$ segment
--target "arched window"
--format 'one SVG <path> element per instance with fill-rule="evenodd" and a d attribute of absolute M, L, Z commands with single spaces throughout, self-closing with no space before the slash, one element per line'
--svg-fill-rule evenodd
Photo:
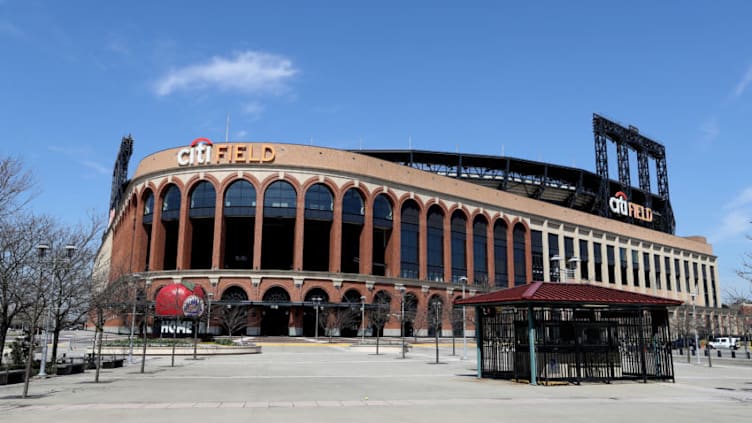
<path fill-rule="evenodd" d="M 386 229 L 392 229 L 393 212 L 391 203 L 386 195 L 380 194 L 375 198 L 373 207 L 374 221 L 374 227 Z"/>
<path fill-rule="evenodd" d="M 400 239 L 401 247 L 400 251 L 401 263 L 401 277 L 415 279 L 419 278 L 419 210 L 417 204 L 413 201 L 409 200 L 403 206 L 401 212 L 401 234 Z"/>
<path fill-rule="evenodd" d="M 216 198 L 216 193 L 212 184 L 207 181 L 201 181 L 191 190 L 190 197 L 189 220 L 191 228 L 189 233 L 191 249 L 191 254 L 190 269 L 210 269 L 212 265 L 214 230 L 214 221 Z"/>
<path fill-rule="evenodd" d="M 263 296 L 263 302 L 280 303 L 286 303 L 290 302 L 290 297 L 287 291 L 284 288 L 276 286 L 278 287 L 273 287 L 266 291 Z"/>
<path fill-rule="evenodd" d="M 305 198 L 305 219 L 328 220 L 332 220 L 333 202 L 333 197 L 330 189 L 325 184 L 314 184 L 306 191 Z"/>
<path fill-rule="evenodd" d="M 466 244 L 466 219 L 464 214 L 460 211 L 456 211 L 452 214 L 451 221 L 451 252 L 452 282 L 457 283 L 461 277 L 467 277 Z"/>
<path fill-rule="evenodd" d="M 295 234 L 296 200 L 297 196 L 295 190 L 291 184 L 281 179 L 270 184 L 264 195 L 264 202 L 261 255 L 261 269 L 277 269 L 288 270 L 293 268 L 293 255 L 295 248 Z"/>
<path fill-rule="evenodd" d="M 181 194 L 179 188 L 173 184 L 168 187 L 163 196 L 162 209 L 161 217 L 163 221 L 175 220 L 179 219 L 180 208 L 181 204 Z"/>
<path fill-rule="evenodd" d="M 192 218 L 203 218 L 214 217 L 214 213 L 216 201 L 216 193 L 214 188 L 210 182 L 206 181 L 201 181 L 193 189 L 190 196 L 190 203 L 189 216 Z"/>
<path fill-rule="evenodd" d="M 280 180 L 272 183 L 267 189 L 264 196 L 264 217 L 295 217 L 296 203 L 297 196 L 295 190 L 291 184 L 285 181 Z"/>
<path fill-rule="evenodd" d="M 364 210 L 365 212 L 363 197 L 357 189 L 350 189 L 344 194 L 342 208 L 343 222 L 346 223 L 358 224 L 362 225 L 364 221 Z"/>
<path fill-rule="evenodd" d="M 256 191 L 253 185 L 249 182 L 245 180 L 237 180 L 230 185 L 225 192 L 224 201 L 224 216 L 239 217 L 244 217 L 255 216 L 256 208 Z"/>
<path fill-rule="evenodd" d="M 143 223 L 148 224 L 152 223 L 153 219 L 154 205 L 154 196 L 151 190 L 147 190 L 143 198 L 144 204 Z"/>
<path fill-rule="evenodd" d="M 444 216 L 442 210 L 437 206 L 433 206 L 428 210 L 427 221 L 427 279 L 433 281 L 444 281 L 444 229 L 443 224 Z"/>
<path fill-rule="evenodd" d="M 229 302 L 242 302 L 248 300 L 248 296 L 245 290 L 238 286 L 233 286 L 224 290 L 221 296 L 221 300 Z"/>
<path fill-rule="evenodd" d="M 393 220 L 393 210 L 392 205 L 386 194 L 380 194 L 375 197 L 373 204 L 373 234 L 372 257 L 372 273 L 375 275 L 385 276 L 391 264 L 389 259 L 390 255 L 387 251 L 391 251 L 391 240 Z"/>
<path fill-rule="evenodd" d="M 513 229 L 514 261 L 514 272 L 515 286 L 527 284 L 526 248 L 526 230 L 525 226 L 518 222 Z"/>
<path fill-rule="evenodd" d="M 487 256 L 487 222 L 482 216 L 478 216 L 474 219 L 473 228 L 473 244 L 474 284 L 486 284 L 488 281 Z"/>
<path fill-rule="evenodd" d="M 305 302 L 315 302 L 317 301 L 322 304 L 329 303 L 329 295 L 325 290 L 321 288 L 316 287 L 311 289 L 306 293 L 305 298 Z M 315 299 L 318 298 L 318 300 Z"/>
<path fill-rule="evenodd" d="M 495 286 L 504 288 L 509 287 L 508 278 L 507 237 L 507 225 L 505 221 L 499 218 L 494 225 L 494 254 L 495 272 L 494 276 L 495 282 Z"/>

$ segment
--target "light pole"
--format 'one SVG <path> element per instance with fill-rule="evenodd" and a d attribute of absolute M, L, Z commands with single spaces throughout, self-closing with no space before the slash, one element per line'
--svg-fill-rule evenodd
<path fill-rule="evenodd" d="M 405 292 L 406 290 L 404 286 L 400 286 L 401 302 L 401 313 L 400 317 L 401 323 L 401 353 L 403 360 L 405 357 L 405 310 L 404 312 L 405 306 Z"/>
<path fill-rule="evenodd" d="M 44 327 L 45 334 L 41 360 L 40 365 L 40 370 L 38 376 L 45 378 L 47 377 L 46 368 L 49 338 L 49 327 L 51 307 L 52 306 L 50 297 L 45 299 L 46 307 L 46 313 Z M 39 244 L 37 247 L 40 264 L 42 263 L 50 246 L 47 244 Z M 67 260 L 71 259 L 77 247 L 71 244 L 67 244 L 65 247 Z M 53 268 L 54 268 L 56 261 L 53 256 Z M 40 280 L 42 276 L 41 265 L 40 266 Z"/>
<path fill-rule="evenodd" d="M 361 344 L 364 344 L 365 330 L 366 332 L 365 323 L 365 302 L 366 298 L 365 296 L 361 296 L 360 298 L 361 302 L 361 325 L 362 329 L 361 336 Z"/>
<path fill-rule="evenodd" d="M 131 318 L 130 333 L 129 338 L 129 346 L 128 363 L 133 365 L 133 350 L 134 336 L 135 324 L 136 306 L 138 293 L 138 289 L 136 288 L 135 281 L 141 276 L 137 274 L 131 274 L 131 282 L 134 289 L 132 309 Z"/>
<path fill-rule="evenodd" d="M 319 306 L 322 299 L 321 297 L 313 297 L 312 300 L 314 302 L 315 312 L 315 339 L 318 339 L 319 313 Z"/>
<path fill-rule="evenodd" d="M 693 316 L 693 325 L 695 340 L 695 348 L 697 352 L 697 364 L 701 364 L 701 360 L 699 354 L 699 349 L 698 334 L 696 320 L 696 307 L 695 300 L 697 295 L 697 291 L 690 292 L 692 302 Z"/>
<path fill-rule="evenodd" d="M 467 360 L 467 348 L 466 325 L 466 309 L 464 305 L 462 307 L 462 321 L 463 343 L 463 354 L 461 358 L 463 360 Z M 465 299 L 465 289 L 468 282 L 468 278 L 464 276 L 459 278 L 459 282 L 462 283 L 462 299 Z"/>
<path fill-rule="evenodd" d="M 211 308 L 212 310 L 211 302 L 214 294 L 210 291 L 207 295 L 208 308 L 207 313 L 207 319 L 205 331 L 208 336 L 210 334 L 211 314 Z"/>

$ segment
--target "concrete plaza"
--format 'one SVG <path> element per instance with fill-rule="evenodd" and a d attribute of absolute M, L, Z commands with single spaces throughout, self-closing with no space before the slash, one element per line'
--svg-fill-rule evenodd
<path fill-rule="evenodd" d="M 294 343 L 265 343 L 262 354 L 206 357 L 198 360 L 180 356 L 172 368 L 169 357 L 147 359 L 145 374 L 140 374 L 138 363 L 124 368 L 103 370 L 100 384 L 93 383 L 94 373 L 33 380 L 30 386 L 31 399 L 20 400 L 22 385 L 0 386 L 0 415 L 3 421 L 24 422 L 178 421 L 185 422 L 211 422 L 226 418 L 268 422 L 317 421 L 382 422 L 386 421 L 429 422 L 448 421 L 557 421 L 596 422 L 674 421 L 691 422 L 748 419 L 752 413 L 752 367 L 715 361 L 712 368 L 676 358 L 677 383 L 654 383 L 622 382 L 610 384 L 584 384 L 580 386 L 534 386 L 506 381 L 476 378 L 475 350 L 470 349 L 468 361 L 450 355 L 451 348 L 443 345 L 440 354 L 441 364 L 433 364 L 434 350 L 431 345 L 415 346 L 403 361 L 396 348 L 386 348 L 381 355 L 374 355 L 372 349 L 352 348 L 345 344 L 301 342 Z M 461 343 L 456 351 L 461 354 Z"/>

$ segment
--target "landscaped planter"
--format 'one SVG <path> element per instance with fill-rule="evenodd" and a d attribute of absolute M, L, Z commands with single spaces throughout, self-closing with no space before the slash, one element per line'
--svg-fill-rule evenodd
<path fill-rule="evenodd" d="M 13 384 L 17 383 L 21 383 L 24 381 L 25 371 L 24 369 L 17 369 L 19 370 L 0 371 L 0 385 Z M 34 374 L 32 371 L 32 375 Z"/>

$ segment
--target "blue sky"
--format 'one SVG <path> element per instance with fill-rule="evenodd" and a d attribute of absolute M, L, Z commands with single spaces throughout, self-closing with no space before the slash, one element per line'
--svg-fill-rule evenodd
<path fill-rule="evenodd" d="M 437 2 L 190 2 L 182 1 L 132 2 L 0 0 L 0 127 L 3 131 L 0 154 L 20 157 L 34 173 L 39 192 L 33 207 L 72 223 L 85 220 L 88 210 L 105 215 L 109 198 L 112 168 L 122 136 L 131 133 L 136 140 L 130 171 L 145 156 L 158 150 L 184 145 L 199 136 L 224 140 L 226 114 L 231 115 L 230 138 L 237 141 L 271 141 L 312 144 L 335 148 L 407 148 L 409 139 L 415 149 L 498 154 L 595 170 L 591 116 L 594 111 L 635 127 L 666 146 L 671 197 L 679 234 L 708 236 L 719 258 L 722 288 L 749 291 L 750 284 L 734 276 L 744 253 L 751 250 L 752 184 L 749 167 L 752 103 L 752 3 L 742 1 L 712 2 L 630 2 L 613 6 L 603 2 Z"/>

